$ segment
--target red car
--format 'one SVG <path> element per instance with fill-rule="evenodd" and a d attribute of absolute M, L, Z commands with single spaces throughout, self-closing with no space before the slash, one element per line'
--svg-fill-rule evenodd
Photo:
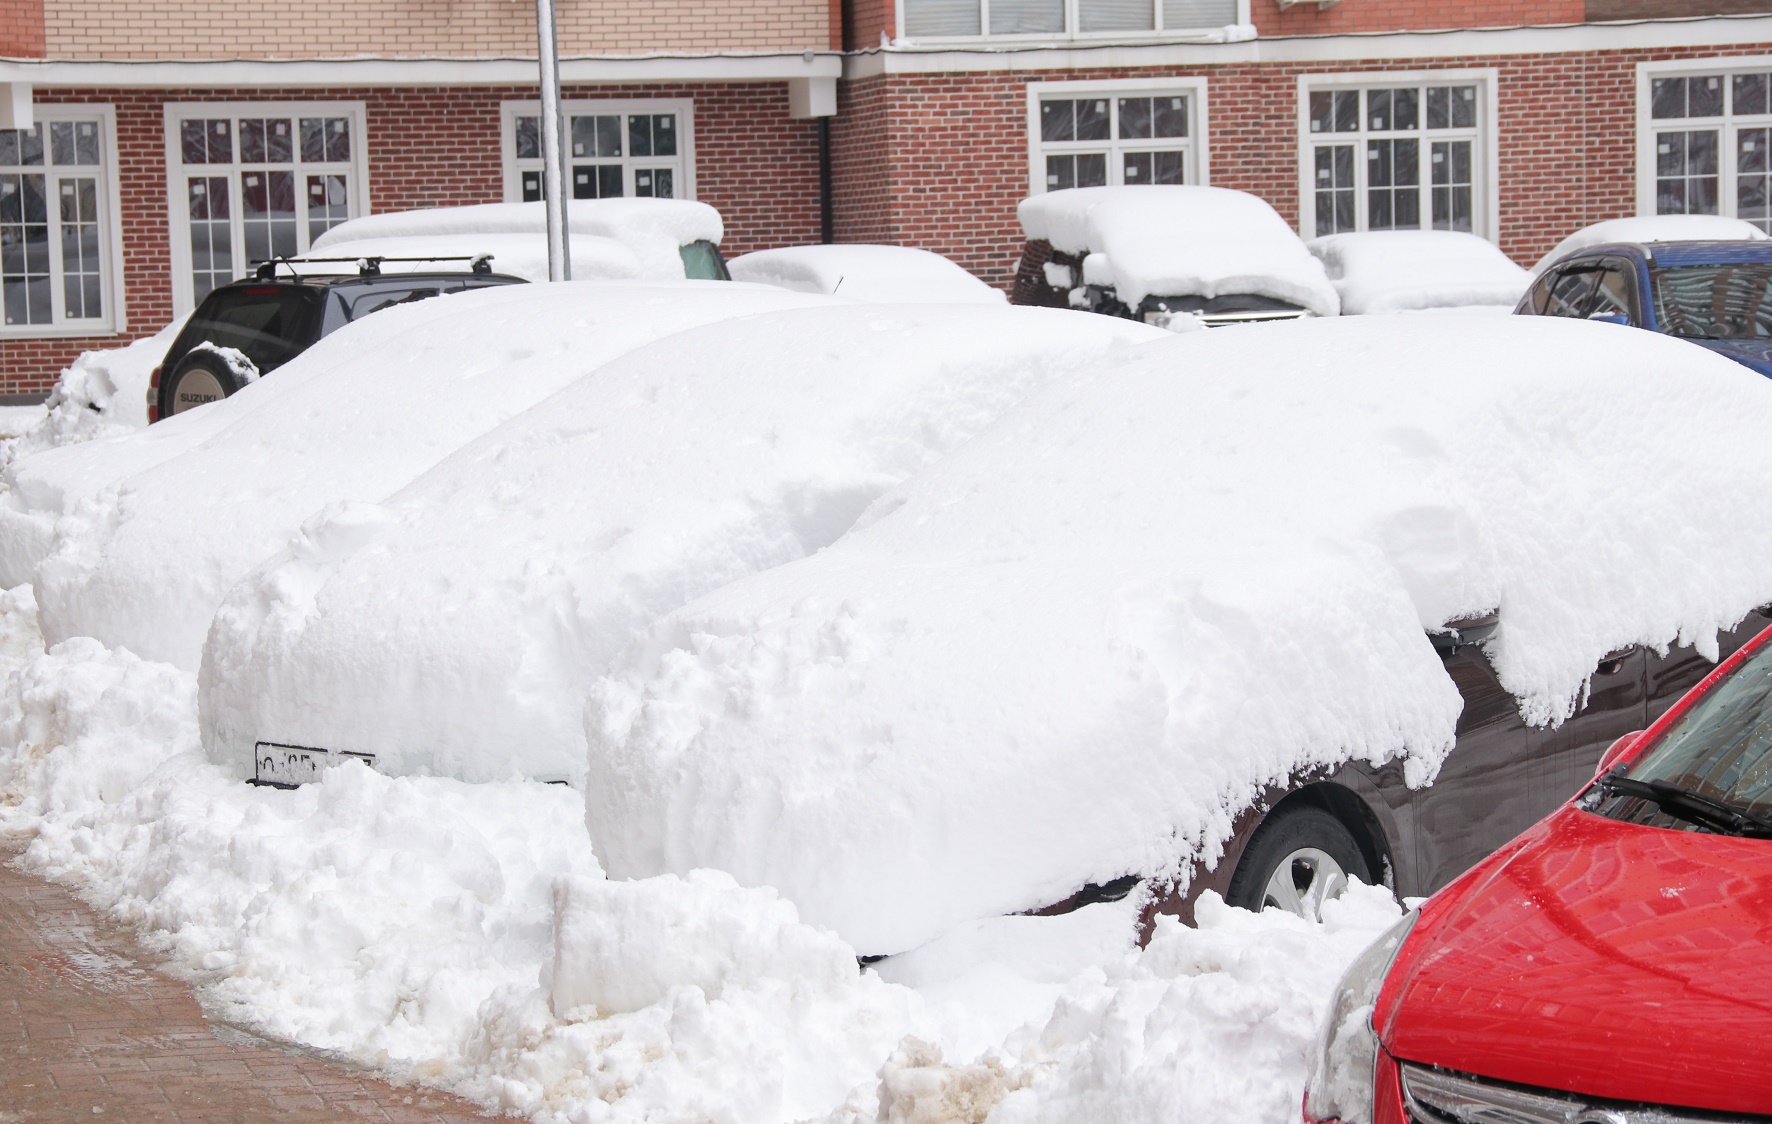
<path fill-rule="evenodd" d="M 1586 790 L 1408 915 L 1351 966 L 1339 986 L 1313 1056 L 1304 1107 L 1305 1120 L 1369 1124 L 1711 1124 L 1772 1118 L 1772 739 L 1772 631 L 1770 627 L 1729 658 L 1648 729 L 1615 742 Z"/>

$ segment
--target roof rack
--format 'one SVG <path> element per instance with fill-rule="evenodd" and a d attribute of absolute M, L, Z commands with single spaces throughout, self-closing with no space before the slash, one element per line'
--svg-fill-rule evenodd
<path fill-rule="evenodd" d="M 301 276 L 295 268 L 296 264 L 329 263 L 354 263 L 360 276 L 380 276 L 383 262 L 434 262 L 469 261 L 471 272 L 477 275 L 491 274 L 492 253 L 469 255 L 390 256 L 327 257 L 323 258 L 307 257 L 294 258 L 280 257 L 250 262 L 256 267 L 255 278 L 262 281 L 275 280 L 277 266 L 288 267 L 293 276 Z"/>

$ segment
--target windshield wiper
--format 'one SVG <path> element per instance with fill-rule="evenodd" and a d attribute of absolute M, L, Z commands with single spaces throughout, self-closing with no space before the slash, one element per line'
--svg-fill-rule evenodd
<path fill-rule="evenodd" d="M 1705 796 L 1687 788 L 1662 780 L 1638 781 L 1615 773 L 1599 777 L 1598 784 L 1608 792 L 1642 799 L 1654 804 L 1662 811 L 1678 819 L 1725 834 L 1756 838 L 1772 838 L 1772 822 L 1734 805 Z"/>

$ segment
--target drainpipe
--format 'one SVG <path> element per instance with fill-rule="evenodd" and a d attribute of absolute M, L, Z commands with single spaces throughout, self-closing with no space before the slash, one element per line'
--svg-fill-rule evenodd
<path fill-rule="evenodd" d="M 543 191 L 545 204 L 550 282 L 570 280 L 570 266 L 565 217 L 566 205 L 564 194 L 562 122 L 561 116 L 557 49 L 553 0 L 536 0 L 541 103 L 541 135 L 543 162 Z"/>
<path fill-rule="evenodd" d="M 830 116 L 817 117 L 818 137 L 818 160 L 819 166 L 821 241 L 826 244 L 834 242 L 834 214 L 830 132 Z"/>

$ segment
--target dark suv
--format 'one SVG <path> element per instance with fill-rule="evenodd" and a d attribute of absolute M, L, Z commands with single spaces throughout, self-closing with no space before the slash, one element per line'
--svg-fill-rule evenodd
<path fill-rule="evenodd" d="M 232 395 L 252 380 L 281 366 L 333 331 L 385 307 L 473 289 L 522 283 L 522 278 L 491 272 L 488 257 L 473 258 L 470 270 L 381 274 L 380 267 L 388 258 L 348 259 L 358 270 L 346 275 L 300 276 L 285 262 L 264 263 L 255 278 L 234 282 L 211 291 L 198 306 L 151 377 L 147 406 L 150 422 Z M 431 263 L 454 259 L 417 259 Z"/>
<path fill-rule="evenodd" d="M 1694 241 L 1602 244 L 1571 253 L 1547 267 L 1517 307 L 1516 314 L 1563 316 L 1634 326 L 1688 340 L 1772 377 L 1772 241 Z"/>

